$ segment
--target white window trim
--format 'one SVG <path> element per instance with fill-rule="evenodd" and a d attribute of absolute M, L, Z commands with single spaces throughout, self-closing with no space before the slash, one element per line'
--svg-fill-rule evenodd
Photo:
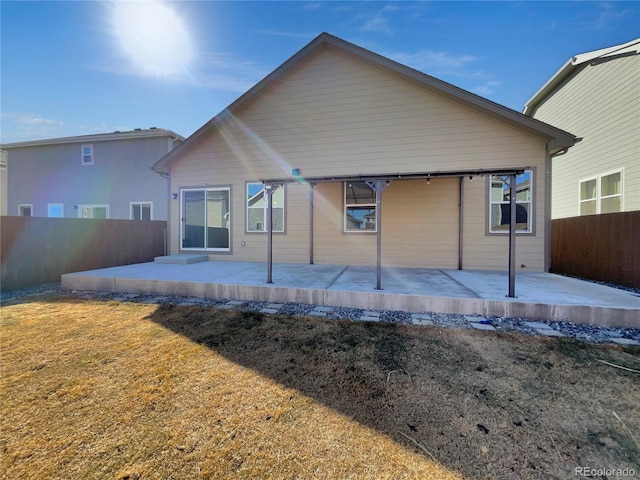
<path fill-rule="evenodd" d="M 374 229 L 348 229 L 347 226 L 348 225 L 347 218 L 347 211 L 349 207 L 366 207 L 373 208 L 376 212 L 376 219 L 377 217 L 377 210 L 378 206 L 375 202 L 371 203 L 347 204 L 347 187 L 349 183 L 367 183 L 365 182 L 343 182 L 343 197 L 342 201 L 343 205 L 343 233 L 350 234 L 368 234 L 377 233 L 377 228 L 378 226 L 376 222 Z"/>
<path fill-rule="evenodd" d="M 232 201 L 231 186 L 220 186 L 216 187 L 184 188 L 180 190 L 180 199 L 179 214 L 180 218 L 179 239 L 180 250 L 187 251 L 227 252 L 231 252 L 232 238 L 231 224 L 232 214 Z M 206 198 L 206 192 L 211 191 L 227 191 L 229 194 L 229 206 L 228 219 L 227 219 L 229 227 L 229 247 L 225 248 L 190 247 L 184 247 L 184 233 L 182 217 L 184 210 L 184 193 L 190 191 L 205 191 L 205 200 Z"/>
<path fill-rule="evenodd" d="M 31 215 L 33 218 L 34 214 L 33 204 L 19 204 L 18 207 L 18 215 L 21 216 L 25 216 L 23 215 L 22 214 L 22 207 L 29 207 L 31 212 Z"/>
<path fill-rule="evenodd" d="M 596 201 L 596 214 L 601 214 L 601 207 L 602 199 L 612 198 L 618 196 L 620 197 L 620 212 L 624 212 L 624 170 L 624 166 L 595 175 L 592 175 L 578 180 L 578 216 L 581 216 L 581 204 L 588 201 Z M 601 196 L 601 182 L 602 178 L 616 173 L 620 173 L 620 194 Z M 581 187 L 582 183 L 587 182 L 596 179 L 596 197 L 584 201 L 580 198 L 581 192 Z"/>
<path fill-rule="evenodd" d="M 528 171 L 531 175 L 531 200 L 527 201 L 516 201 L 516 204 L 530 203 L 530 207 L 528 213 L 528 228 L 525 230 L 518 230 L 516 227 L 516 235 L 531 235 L 535 234 L 535 211 L 536 175 L 536 171 L 535 167 L 530 169 L 525 169 L 523 173 Z M 487 196 L 488 204 L 487 233 L 490 235 L 510 235 L 508 230 L 492 230 L 491 206 L 495 204 L 507 204 L 510 202 L 499 201 L 501 202 L 493 201 L 491 197 L 491 178 L 494 176 L 505 176 L 503 175 L 488 175 L 488 187 Z"/>
<path fill-rule="evenodd" d="M 93 165 L 94 163 L 94 148 L 93 144 L 83 144 L 81 147 L 81 165 Z M 90 157 L 91 155 L 91 161 L 89 162 L 85 162 L 84 159 L 85 156 L 84 151 L 85 148 L 90 148 L 91 152 Z"/>
<path fill-rule="evenodd" d="M 133 206 L 136 205 L 140 205 L 149 204 L 150 206 L 150 220 L 153 220 L 154 217 L 153 212 L 153 202 L 151 201 L 131 201 L 130 204 L 129 210 L 130 214 L 130 220 L 133 220 Z"/>
<path fill-rule="evenodd" d="M 64 218 L 64 204 L 62 203 L 48 203 L 47 208 L 47 216 L 50 218 Z M 51 207 L 60 207 L 62 211 L 62 216 L 60 217 L 52 217 L 51 214 Z"/>
<path fill-rule="evenodd" d="M 262 185 L 262 182 L 246 182 L 245 187 L 245 214 L 246 218 L 245 227 L 245 233 L 250 234 L 260 234 L 267 233 L 266 224 L 267 213 L 268 209 L 266 199 L 263 207 L 249 207 L 249 199 L 248 195 L 249 191 L 249 185 Z M 263 230 L 249 230 L 249 208 L 257 210 L 261 208 L 263 211 Z M 283 225 L 282 230 L 273 230 L 273 233 L 286 233 L 286 207 L 285 209 L 286 201 L 286 191 L 285 184 L 280 184 L 280 187 L 283 188 L 283 206 L 273 206 L 274 209 L 282 209 L 283 213 Z"/>
<path fill-rule="evenodd" d="M 83 218 L 82 213 L 83 208 L 98 208 L 102 207 L 106 208 L 106 219 L 110 219 L 110 211 L 109 204 L 84 204 L 82 205 L 78 205 L 78 218 Z"/>

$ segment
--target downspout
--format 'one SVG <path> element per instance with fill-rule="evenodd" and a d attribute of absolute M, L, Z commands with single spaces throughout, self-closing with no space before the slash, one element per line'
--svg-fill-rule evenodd
<path fill-rule="evenodd" d="M 550 153 L 549 144 L 545 144 L 545 176 L 544 180 L 545 190 L 545 202 L 544 213 L 545 217 L 544 226 L 544 271 L 548 273 L 551 269 L 551 244 L 552 216 L 552 173 L 553 169 L 552 162 L 553 158 L 564 155 L 569 151 L 569 147 L 566 147 L 559 151 L 553 154 Z M 582 138 L 577 138 L 576 143 L 582 141 Z"/>
<path fill-rule="evenodd" d="M 153 170 L 153 166 L 148 168 L 153 171 L 159 175 L 167 180 L 167 215 L 166 226 L 164 230 L 163 246 L 164 254 L 165 256 L 169 254 L 170 248 L 169 229 L 171 218 L 171 178 L 169 173 L 163 172 L 158 172 Z"/>

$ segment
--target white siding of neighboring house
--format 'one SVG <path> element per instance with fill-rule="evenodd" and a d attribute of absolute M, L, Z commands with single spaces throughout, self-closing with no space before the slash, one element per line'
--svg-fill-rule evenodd
<path fill-rule="evenodd" d="M 553 160 L 552 206 L 552 218 L 579 216 L 579 182 L 584 179 L 623 168 L 623 210 L 627 211 L 640 210 L 640 55 L 613 58 L 599 63 L 587 63 L 577 69 L 555 89 L 553 93 L 532 113 L 533 117 L 574 134 L 584 139 L 570 149 L 568 153 Z"/>
<path fill-rule="evenodd" d="M 543 141 L 451 101 L 416 84 L 327 47 L 312 54 L 242 107 L 225 123 L 193 146 L 171 164 L 171 191 L 197 186 L 232 185 L 232 252 L 224 255 L 210 254 L 210 258 L 264 261 L 266 257 L 266 235 L 246 233 L 246 182 L 266 178 L 287 178 L 293 168 L 300 168 L 302 176 L 318 176 L 537 166 L 536 235 L 518 237 L 517 264 L 538 271 L 544 269 L 544 177 L 545 145 Z M 456 268 L 458 232 L 458 182 L 456 178 L 427 181 L 394 181 L 383 193 L 382 225 L 383 264 L 389 266 Z M 314 217 L 315 263 L 376 265 L 375 234 L 345 234 L 342 230 L 342 183 L 320 183 L 315 190 Z M 465 178 L 464 249 L 464 268 L 507 269 L 507 237 L 485 236 L 487 178 L 475 177 L 471 183 Z M 286 195 L 286 234 L 274 234 L 274 262 L 307 262 L 309 253 L 309 185 L 288 184 Z M 171 253 L 179 252 L 179 221 L 170 225 Z M 180 219 L 180 200 L 172 200 L 170 218 Z"/>

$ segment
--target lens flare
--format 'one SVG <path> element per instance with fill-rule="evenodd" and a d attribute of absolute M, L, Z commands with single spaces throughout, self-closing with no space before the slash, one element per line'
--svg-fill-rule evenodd
<path fill-rule="evenodd" d="M 157 1 L 123 1 L 112 3 L 112 15 L 113 31 L 120 49 L 138 70 L 144 75 L 157 76 L 169 76 L 185 74 L 193 58 L 193 48 L 191 38 L 185 23 L 169 6 Z"/>

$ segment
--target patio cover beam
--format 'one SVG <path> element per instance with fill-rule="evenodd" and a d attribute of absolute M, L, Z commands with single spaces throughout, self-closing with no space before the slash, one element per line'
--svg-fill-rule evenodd
<path fill-rule="evenodd" d="M 334 182 L 357 181 L 367 182 L 400 180 L 446 178 L 454 178 L 468 176 L 497 175 L 507 176 L 513 174 L 517 175 L 522 173 L 530 167 L 515 167 L 511 168 L 465 170 L 400 173 L 366 174 L 342 175 L 334 175 L 313 177 L 293 176 L 282 178 L 276 178 L 260 179 L 261 183 L 268 184 L 299 183 L 321 183 Z"/>
<path fill-rule="evenodd" d="M 274 184 L 297 183 L 309 183 L 313 191 L 314 184 L 321 183 L 355 181 L 376 183 L 376 200 L 381 199 L 382 182 L 390 182 L 394 180 L 426 179 L 437 178 L 462 178 L 466 176 L 476 176 L 493 175 L 508 176 L 510 180 L 510 213 L 508 259 L 508 292 L 507 297 L 515 298 L 515 256 L 516 234 L 516 176 L 523 173 L 528 167 L 512 167 L 512 168 L 445 171 L 402 173 L 342 175 L 314 177 L 304 177 L 298 174 L 285 178 L 279 178 L 259 179 L 265 186 L 269 200 L 267 225 L 268 229 L 267 283 L 273 283 L 272 278 L 272 205 L 271 199 Z M 377 285 L 376 289 L 381 291 L 381 268 L 380 207 L 378 203 L 377 214 Z M 459 249 L 459 268 L 461 268 L 461 259 L 462 251 L 460 242 Z M 459 235 L 459 242 L 463 241 L 461 229 Z M 312 222 L 309 233 L 313 234 Z M 313 246 L 312 238 L 310 242 L 311 250 Z M 462 216 L 459 221 L 462 228 Z M 311 252 L 310 258 L 312 263 L 313 257 Z M 462 212 L 462 202 L 459 210 Z"/>

